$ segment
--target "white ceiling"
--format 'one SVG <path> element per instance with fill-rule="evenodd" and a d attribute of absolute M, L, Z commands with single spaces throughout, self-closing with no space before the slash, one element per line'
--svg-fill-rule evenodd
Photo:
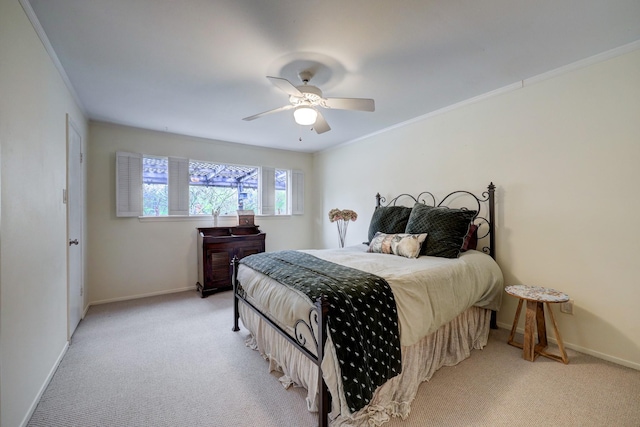
<path fill-rule="evenodd" d="M 79 98 L 91 119 L 220 140 L 300 151 L 314 152 L 377 132 L 394 125 L 640 39 L 640 0 L 301 0 L 29 0 Z M 283 77 L 299 85 L 297 73 L 310 66 L 319 70 L 310 83 L 320 87 L 326 97 L 359 97 L 376 99 L 376 112 L 321 110 L 333 130 L 320 135 L 294 123 L 291 111 L 278 112 L 247 123 L 241 118 L 288 104 L 288 96 L 271 84 L 265 76 Z"/>

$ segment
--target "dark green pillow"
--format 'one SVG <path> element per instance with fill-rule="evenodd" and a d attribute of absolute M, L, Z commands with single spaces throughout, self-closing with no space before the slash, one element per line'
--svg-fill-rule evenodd
<path fill-rule="evenodd" d="M 471 224 L 477 213 L 475 210 L 454 209 L 445 207 L 431 207 L 417 202 L 413 207 L 404 233 L 415 234 L 428 233 L 427 241 L 422 245 L 422 254 L 425 255 L 449 258 L 456 258 L 458 257 Z"/>
<path fill-rule="evenodd" d="M 387 234 L 391 234 L 404 233 L 412 208 L 401 206 L 389 206 L 387 207 L 377 207 L 374 211 L 370 224 L 368 232 L 368 242 L 371 242 L 377 231 Z"/>

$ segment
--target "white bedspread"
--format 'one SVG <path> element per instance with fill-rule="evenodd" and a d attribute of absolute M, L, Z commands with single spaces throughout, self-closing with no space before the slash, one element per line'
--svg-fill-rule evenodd
<path fill-rule="evenodd" d="M 427 380 L 441 366 L 454 364 L 469 356 L 470 348 L 483 348 L 488 334 L 488 314 L 472 306 L 491 310 L 500 308 L 504 276 L 491 256 L 475 251 L 464 252 L 457 260 L 423 256 L 416 259 L 409 259 L 393 255 L 368 253 L 366 244 L 341 249 L 303 251 L 332 262 L 370 272 L 386 279 L 393 292 L 398 311 L 403 359 L 403 373 L 379 387 L 371 404 L 354 414 L 350 414 L 344 398 L 337 360 L 330 336 L 325 347 L 325 357 L 322 364 L 323 376 L 332 396 L 332 417 L 335 425 L 380 425 L 393 416 L 406 417 L 420 382 Z M 284 372 L 281 382 L 287 386 L 292 382 L 308 389 L 307 405 L 310 411 L 317 411 L 317 367 L 241 303 L 240 312 L 243 323 L 252 334 L 250 341 L 252 347 L 259 350 L 270 362 L 270 369 Z M 247 300 L 266 313 L 293 337 L 295 322 L 300 319 L 309 321 L 311 302 L 306 295 L 280 284 L 266 276 L 240 264 L 237 277 L 245 292 Z M 313 354 L 317 353 L 312 340 L 308 336 L 306 348 Z"/>
<path fill-rule="evenodd" d="M 502 271 L 491 257 L 479 251 L 466 251 L 458 259 L 452 259 L 424 256 L 414 259 L 392 255 L 366 252 L 366 244 L 339 249 L 311 250 L 303 251 L 322 259 L 377 275 L 387 280 L 394 294 L 399 318 L 401 345 L 408 346 L 415 343 L 472 306 L 495 310 L 500 308 L 503 287 Z M 248 299 L 261 309 L 267 309 L 284 329 L 292 333 L 295 322 L 299 319 L 308 319 L 310 301 L 305 295 L 278 284 L 268 277 L 240 265 L 238 278 L 244 289 Z M 316 349 L 308 348 L 315 353 Z"/>

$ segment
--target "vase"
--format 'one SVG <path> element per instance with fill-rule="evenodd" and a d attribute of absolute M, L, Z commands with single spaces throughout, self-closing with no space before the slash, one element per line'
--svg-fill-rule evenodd
<path fill-rule="evenodd" d="M 348 221 L 339 220 L 341 221 L 337 221 L 337 225 L 339 238 L 339 246 L 340 248 L 344 248 L 344 244 L 345 244 Z"/>

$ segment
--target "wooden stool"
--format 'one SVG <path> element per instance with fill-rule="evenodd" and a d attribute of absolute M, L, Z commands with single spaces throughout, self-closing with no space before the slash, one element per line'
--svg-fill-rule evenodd
<path fill-rule="evenodd" d="M 507 293 L 520 299 L 517 308 L 513 324 L 507 344 L 523 349 L 523 357 L 525 360 L 532 361 L 539 355 L 568 364 L 569 361 L 549 303 L 560 303 L 569 301 L 569 296 L 561 292 L 548 288 L 520 285 L 515 285 L 504 288 Z M 555 336 L 561 355 L 557 355 L 549 353 L 545 350 L 548 345 L 547 340 L 544 310 L 544 304 L 547 305 L 549 315 L 551 319 Z M 514 342 L 514 338 L 523 303 L 526 299 L 527 302 L 524 338 L 523 343 Z M 534 336 L 537 325 L 538 344 L 536 345 Z"/>

